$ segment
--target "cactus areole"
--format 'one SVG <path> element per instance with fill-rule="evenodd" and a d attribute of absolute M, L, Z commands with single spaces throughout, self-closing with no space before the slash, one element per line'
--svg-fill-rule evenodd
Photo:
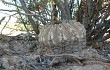
<path fill-rule="evenodd" d="M 71 52 L 75 51 L 79 51 L 86 46 L 86 31 L 84 27 L 81 23 L 74 21 L 76 20 L 65 21 L 67 20 L 62 20 L 61 23 L 57 24 L 53 24 L 47 25 L 43 28 L 40 30 L 39 39 L 39 41 L 42 45 L 43 43 L 44 48 L 45 46 L 48 47 L 52 47 L 50 48 L 54 47 L 58 47 L 56 48 L 61 47 L 65 47 L 65 49 L 70 47 L 72 49 L 69 49 L 73 51 Z"/>

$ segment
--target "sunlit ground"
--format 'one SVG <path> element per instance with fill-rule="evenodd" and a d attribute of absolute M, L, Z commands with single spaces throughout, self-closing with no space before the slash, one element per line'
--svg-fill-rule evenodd
<path fill-rule="evenodd" d="M 15 36 L 16 35 L 23 33 L 22 31 L 16 30 L 16 28 L 14 27 L 16 23 L 16 18 L 12 16 L 10 20 L 7 24 L 6 27 L 5 25 L 9 18 L 9 16 L 15 13 L 16 12 L 12 12 L 0 11 L 0 19 L 1 21 L 2 17 L 6 17 L 4 21 L 0 24 L 0 34 L 11 35 Z M 16 8 L 13 7 L 9 7 L 5 5 L 0 1 L 0 9 L 10 10 L 14 10 Z M 5 29 L 4 27 L 5 26 Z M 4 29 L 3 30 L 3 28 L 4 28 Z"/>
<path fill-rule="evenodd" d="M 17 28 L 15 27 L 15 25 L 16 24 L 15 21 L 12 21 L 12 20 L 7 24 L 7 26 L 4 28 L 4 27 L 6 23 L 4 22 L 0 25 L 0 33 L 5 35 L 15 36 L 21 34 L 21 33 L 25 33 L 25 31 L 23 32 L 23 31 L 17 30 Z M 3 28 L 4 28 L 4 29 Z"/>

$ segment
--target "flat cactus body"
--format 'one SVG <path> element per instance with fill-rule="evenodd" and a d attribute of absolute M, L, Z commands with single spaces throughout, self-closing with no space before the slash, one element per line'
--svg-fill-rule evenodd
<path fill-rule="evenodd" d="M 43 48 L 47 47 L 47 51 L 46 49 L 47 52 L 49 49 L 54 51 L 52 52 L 55 53 L 55 48 L 57 48 L 57 53 L 61 53 L 62 51 L 61 49 L 63 48 L 64 50 L 63 52 L 71 52 L 71 53 L 73 52 L 82 50 L 82 47 L 83 49 L 86 45 L 86 31 L 84 27 L 81 23 L 74 21 L 76 20 L 65 21 L 67 20 L 62 20 L 62 23 L 58 24 L 53 24 L 45 26 L 43 29 L 41 29 L 39 37 L 39 42 L 44 46 L 42 46 Z"/>

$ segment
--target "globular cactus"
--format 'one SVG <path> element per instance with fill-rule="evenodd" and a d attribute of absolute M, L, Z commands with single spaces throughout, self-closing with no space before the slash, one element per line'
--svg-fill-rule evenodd
<path fill-rule="evenodd" d="M 81 23 L 74 21 L 76 20 L 65 21 L 67 20 L 62 20 L 62 22 L 58 24 L 51 24 L 46 26 L 42 29 L 41 30 L 39 36 L 39 42 L 41 43 L 43 48 L 47 47 L 47 50 L 45 51 L 53 50 L 54 55 L 55 53 L 60 53 L 62 52 L 61 48 L 64 48 L 65 52 L 70 52 L 81 51 L 85 46 L 86 48 L 86 31 L 84 27 Z M 55 47 L 56 49 L 57 47 L 57 52 L 56 51 Z"/>

